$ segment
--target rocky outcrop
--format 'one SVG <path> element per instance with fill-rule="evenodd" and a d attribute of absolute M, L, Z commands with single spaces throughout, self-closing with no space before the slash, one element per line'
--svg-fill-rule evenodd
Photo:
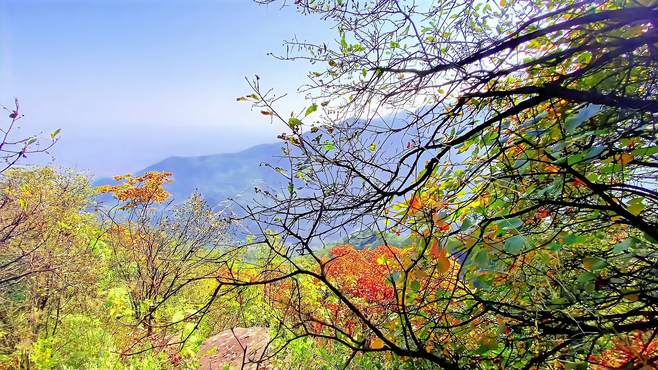
<path fill-rule="evenodd" d="M 263 354 L 266 349 L 269 339 L 268 329 L 263 327 L 253 327 L 249 328 L 235 328 L 227 330 L 209 338 L 203 343 L 199 352 L 199 369 L 204 370 L 224 370 L 228 364 L 229 369 L 244 369 L 257 370 L 269 368 L 266 363 L 262 362 Z"/>

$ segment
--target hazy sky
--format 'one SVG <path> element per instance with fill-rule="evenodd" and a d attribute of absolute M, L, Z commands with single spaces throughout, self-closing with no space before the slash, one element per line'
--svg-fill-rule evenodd
<path fill-rule="evenodd" d="M 275 136 L 282 128 L 271 125 L 247 104 L 236 102 L 236 97 L 249 92 L 244 77 L 259 74 L 264 84 L 280 91 L 293 92 L 304 79 L 308 66 L 301 63 L 282 62 L 267 56 L 268 52 L 283 51 L 282 42 L 295 35 L 301 39 L 315 41 L 335 38 L 329 24 L 296 14 L 294 8 L 280 9 L 280 5 L 260 6 L 249 0 L 181 0 L 173 1 L 135 0 L 0 0 L 0 105 L 11 105 L 14 96 L 20 98 L 26 118 L 22 122 L 24 133 L 49 132 L 56 128 L 62 128 L 60 141 L 52 152 L 58 165 L 86 171 L 101 176 L 135 171 L 171 155 L 196 155 L 237 151 L 255 144 L 276 141 Z M 299 95 L 287 99 L 290 108 L 305 104 Z"/>

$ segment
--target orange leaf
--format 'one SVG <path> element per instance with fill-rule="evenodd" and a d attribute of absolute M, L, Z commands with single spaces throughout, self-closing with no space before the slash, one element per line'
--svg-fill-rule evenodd
<path fill-rule="evenodd" d="M 585 186 L 587 184 L 584 181 L 579 178 L 577 178 L 572 181 L 573 185 L 577 187 Z"/>
<path fill-rule="evenodd" d="M 409 208 L 409 213 L 413 215 L 414 213 L 422 208 L 422 202 L 419 196 L 413 196 L 410 202 Z"/>
<path fill-rule="evenodd" d="M 440 248 L 438 244 L 438 240 L 434 239 L 432 242 L 430 250 L 430 256 L 437 261 L 437 267 L 440 273 L 445 273 L 450 270 L 451 266 L 450 258 L 446 256 L 446 249 Z"/>
<path fill-rule="evenodd" d="M 540 219 L 544 219 L 550 216 L 551 214 L 551 213 L 548 209 L 544 208 L 540 208 L 535 214 L 536 218 Z"/>
<path fill-rule="evenodd" d="M 550 164 L 545 166 L 545 170 L 550 173 L 559 173 L 561 168 L 555 165 Z"/>
<path fill-rule="evenodd" d="M 384 341 L 379 338 L 373 338 L 370 346 L 373 349 L 380 349 L 384 348 Z"/>
<path fill-rule="evenodd" d="M 633 161 L 634 160 L 634 156 L 632 154 L 628 153 L 623 153 L 615 157 L 615 161 L 616 163 L 624 165 L 629 163 Z"/>
<path fill-rule="evenodd" d="M 430 255 L 433 259 L 437 259 L 445 256 L 445 250 L 441 249 L 439 246 L 438 240 L 436 239 L 432 239 L 430 249 Z"/>
<path fill-rule="evenodd" d="M 440 216 L 437 212 L 432 215 L 433 224 L 437 227 L 438 231 L 445 232 L 449 230 L 450 230 L 450 225 L 445 222 Z"/>

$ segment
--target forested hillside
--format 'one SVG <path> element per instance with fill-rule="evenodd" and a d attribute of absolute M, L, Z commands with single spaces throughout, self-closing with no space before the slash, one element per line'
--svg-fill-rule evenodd
<path fill-rule="evenodd" d="M 301 368 L 316 369 L 658 369 L 658 2 L 650 0 L 458 0 L 408 1 L 314 0 L 299 1 L 257 0 L 252 6 L 271 4 L 295 7 L 300 17 L 312 16 L 332 23 L 337 38 L 314 42 L 291 39 L 275 59 L 309 62 L 308 83 L 300 87 L 309 103 L 291 114 L 280 105 L 285 95 L 262 74 L 249 79 L 234 103 L 251 106 L 255 119 L 280 126 L 279 142 L 232 154 L 192 158 L 170 158 L 134 175 L 119 175 L 96 186 L 79 173 L 29 165 L 33 157 L 45 154 L 65 132 L 27 136 L 15 128 L 27 120 L 18 101 L 6 108 L 0 152 L 4 165 L 0 171 L 0 361 L 2 368 L 73 369 Z M 218 207 L 217 201 L 240 195 Z"/>

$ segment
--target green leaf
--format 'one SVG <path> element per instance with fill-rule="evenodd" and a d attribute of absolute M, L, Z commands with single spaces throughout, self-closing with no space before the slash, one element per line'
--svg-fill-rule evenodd
<path fill-rule="evenodd" d="M 419 238 L 416 246 L 416 250 L 418 253 L 419 254 L 423 253 L 423 252 L 427 247 L 427 241 L 425 238 L 421 237 L 422 238 Z"/>
<path fill-rule="evenodd" d="M 646 156 L 651 155 L 658 154 L 658 146 L 653 146 L 651 147 L 647 147 L 637 148 L 631 151 L 631 154 L 637 157 L 640 156 Z"/>
<path fill-rule="evenodd" d="M 480 345 L 476 351 L 477 354 L 484 355 L 490 351 L 497 349 L 498 345 L 497 340 L 498 339 L 493 336 L 489 335 L 489 336 L 480 337 L 479 340 Z"/>
<path fill-rule="evenodd" d="M 523 225 L 523 221 L 519 218 L 517 217 L 513 217 L 515 218 L 511 218 L 498 221 L 497 224 L 502 230 L 517 229 Z"/>
<path fill-rule="evenodd" d="M 289 194 L 292 195 L 294 194 L 294 187 L 292 182 L 289 182 L 288 187 Z"/>
<path fill-rule="evenodd" d="M 330 151 L 334 149 L 335 149 L 335 144 L 331 141 L 327 141 L 329 140 L 325 141 L 323 146 L 325 150 L 326 151 Z"/>
<path fill-rule="evenodd" d="M 548 249 L 556 252 L 562 249 L 563 245 L 559 243 L 553 242 L 548 245 Z"/>
<path fill-rule="evenodd" d="M 505 241 L 504 246 L 504 250 L 508 253 L 515 255 L 519 254 L 521 252 L 525 249 L 526 245 L 526 239 L 522 236 L 518 235 L 510 238 Z"/>
<path fill-rule="evenodd" d="M 612 251 L 615 253 L 623 253 L 629 250 L 629 248 L 633 247 L 636 241 L 632 238 L 628 238 L 614 245 Z"/>
<path fill-rule="evenodd" d="M 373 144 L 371 144 L 369 148 L 371 152 L 375 152 L 376 148 L 376 146 L 373 142 Z"/>
<path fill-rule="evenodd" d="M 604 150 L 605 148 L 602 146 L 593 146 L 585 155 L 585 159 L 590 159 L 595 158 L 601 154 Z"/>
<path fill-rule="evenodd" d="M 578 236 L 574 234 L 569 234 L 565 237 L 564 242 L 569 245 L 577 243 L 579 240 Z"/>
<path fill-rule="evenodd" d="M 410 283 L 410 288 L 415 291 L 419 291 L 421 289 L 421 285 L 418 281 L 414 280 Z"/>
<path fill-rule="evenodd" d="M 492 288 L 493 280 L 493 274 L 487 273 L 485 274 L 480 274 L 476 276 L 473 280 L 473 283 L 477 288 L 485 290 L 489 290 Z"/>
<path fill-rule="evenodd" d="M 290 117 L 288 121 L 288 126 L 293 129 L 294 129 L 297 127 L 302 125 L 302 121 L 297 118 L 293 117 Z"/>
<path fill-rule="evenodd" d="M 577 153 L 579 154 L 574 154 L 567 157 L 566 160 L 567 164 L 571 166 L 580 162 L 583 161 L 584 157 L 582 153 Z"/>
<path fill-rule="evenodd" d="M 449 238 L 446 244 L 446 247 L 450 253 L 455 253 L 460 250 L 464 246 L 463 242 L 455 238 Z"/>
<path fill-rule="evenodd" d="M 591 104 L 586 106 L 577 113 L 579 114 L 569 116 L 566 120 L 565 124 L 565 128 L 567 132 L 573 132 L 573 131 L 595 115 L 601 110 L 601 106 Z"/>
<path fill-rule="evenodd" d="M 462 224 L 460 227 L 460 230 L 466 230 L 470 228 L 473 224 L 473 222 L 471 218 L 465 217 Z"/>
<path fill-rule="evenodd" d="M 281 167 L 274 167 L 275 171 L 283 175 L 287 176 L 287 173 L 285 169 Z"/>
<path fill-rule="evenodd" d="M 599 257 L 593 256 L 588 256 L 590 257 L 585 257 L 583 260 L 583 266 L 588 270 L 593 271 L 597 271 L 607 266 L 607 262 L 603 259 Z"/>
<path fill-rule="evenodd" d="M 175 323 L 182 321 L 184 318 L 185 320 L 185 312 L 180 310 L 177 310 L 172 316 L 171 321 Z"/>
<path fill-rule="evenodd" d="M 592 283 L 596 277 L 596 275 L 589 271 L 587 271 L 583 273 L 576 279 L 577 282 L 583 286 L 586 286 L 589 290 L 593 289 Z"/>
<path fill-rule="evenodd" d="M 476 265 L 482 268 L 488 267 L 490 261 L 488 252 L 482 249 L 477 252 L 477 253 L 474 258 L 474 263 L 475 261 Z"/>
<path fill-rule="evenodd" d="M 639 197 L 637 197 L 630 200 L 627 208 L 630 213 L 636 216 L 640 215 L 640 214 L 645 208 L 646 207 L 643 201 L 643 198 Z"/>
<path fill-rule="evenodd" d="M 59 128 L 57 129 L 50 134 L 51 139 L 55 139 L 57 137 L 61 130 L 61 128 Z"/>
<path fill-rule="evenodd" d="M 341 33 L 341 42 L 340 40 L 341 45 L 341 49 L 345 52 L 346 52 L 349 46 L 348 45 L 346 41 L 345 34 L 346 33 Z"/>
<path fill-rule="evenodd" d="M 307 108 L 305 112 L 305 116 L 307 116 L 311 114 L 317 110 L 317 104 L 313 103 L 315 104 L 313 104 Z"/>
<path fill-rule="evenodd" d="M 559 306 L 561 305 L 565 305 L 569 303 L 569 301 L 567 298 L 561 297 L 555 297 L 557 298 L 552 298 L 550 302 L 551 305 L 555 305 Z"/>

